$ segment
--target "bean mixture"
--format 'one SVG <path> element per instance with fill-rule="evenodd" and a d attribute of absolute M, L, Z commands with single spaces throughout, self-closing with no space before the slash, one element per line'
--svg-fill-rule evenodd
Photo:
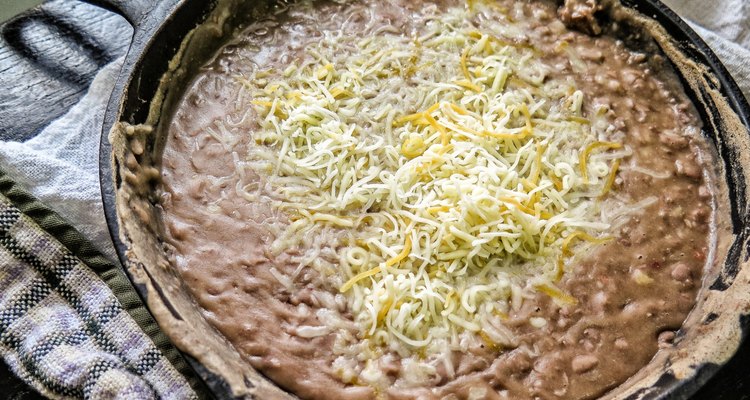
<path fill-rule="evenodd" d="M 451 356 L 456 371 L 446 371 L 439 362 L 424 386 L 408 386 L 401 379 L 410 370 L 399 355 L 385 351 L 376 366 L 391 380 L 388 389 L 370 387 L 356 378 L 344 379 L 335 366 L 334 336 L 301 337 L 296 327 L 321 324 L 321 310 L 331 310 L 353 321 L 344 297 L 311 267 L 298 270 L 302 249 L 289 248 L 277 254 L 268 250 L 278 233 L 272 226 L 290 220 L 271 206 L 271 200 L 248 201 L 234 189 L 239 186 L 267 184 L 263 171 L 236 172 L 235 163 L 250 152 L 260 116 L 240 93 L 242 86 L 234 77 L 253 69 L 285 69 L 327 30 L 353 35 L 380 34 L 410 35 L 420 30 L 415 14 L 428 3 L 444 8 L 464 5 L 456 1 L 424 2 L 363 0 L 356 3 L 316 1 L 309 7 L 296 7 L 253 25 L 244 35 L 223 48 L 195 80 L 175 114 L 163 160 L 163 216 L 174 263 L 206 317 L 256 369 L 288 391 L 304 399 L 439 398 L 502 399 L 594 399 L 627 379 L 648 363 L 658 349 L 671 346 L 676 332 L 695 303 L 712 240 L 714 179 L 704 166 L 711 162 L 694 108 L 679 86 L 673 72 L 654 68 L 656 55 L 629 49 L 618 39 L 603 34 L 593 15 L 598 9 L 594 2 L 569 2 L 559 9 L 551 2 L 497 0 L 498 9 L 522 27 L 506 40 L 538 48 L 555 78 L 571 79 L 588 97 L 582 108 L 586 116 L 605 110 L 612 120 L 615 134 L 633 153 L 623 159 L 611 194 L 645 206 L 614 233 L 615 239 L 596 247 L 565 274 L 558 286 L 577 300 L 576 304 L 561 305 L 543 293 L 525 300 L 522 307 L 509 313 L 504 323 L 516 339 L 515 347 L 499 348 L 479 339 Z M 279 280 L 277 274 L 294 278 L 291 287 Z M 320 257 L 335 259 L 335 248 Z M 541 326 L 529 322 L 538 318 L 547 322 Z"/>

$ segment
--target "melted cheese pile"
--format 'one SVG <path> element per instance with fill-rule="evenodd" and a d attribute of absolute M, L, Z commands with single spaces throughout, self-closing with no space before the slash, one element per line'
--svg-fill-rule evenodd
<path fill-rule="evenodd" d="M 357 341 L 366 343 L 365 359 L 377 357 L 377 347 L 386 347 L 404 356 L 443 354 L 470 334 L 498 348 L 514 346 L 514 337 L 502 323 L 509 313 L 536 292 L 546 293 L 562 306 L 577 301 L 556 287 L 571 259 L 573 246 L 590 246 L 606 241 L 609 224 L 602 222 L 599 198 L 611 190 L 624 149 L 620 144 L 604 140 L 613 129 L 601 112 L 589 119 L 581 113 L 585 96 L 571 80 L 552 79 L 537 49 L 503 40 L 504 20 L 486 20 L 478 27 L 469 22 L 472 11 L 460 7 L 436 13 L 416 38 L 387 33 L 361 38 L 328 32 L 316 45 L 307 48 L 304 60 L 282 71 L 258 71 L 253 76 L 236 77 L 254 96 L 252 103 L 261 121 L 248 162 L 255 170 L 266 171 L 276 206 L 290 216 L 289 228 L 273 243 L 276 252 L 292 246 L 311 249 L 311 261 L 325 248 L 334 250 L 339 259 L 337 263 L 311 262 L 344 296 L 360 330 Z M 546 321 L 534 319 L 531 325 L 542 326 Z"/>

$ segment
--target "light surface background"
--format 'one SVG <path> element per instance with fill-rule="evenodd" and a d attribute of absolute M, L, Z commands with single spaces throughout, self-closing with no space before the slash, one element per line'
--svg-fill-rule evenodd
<path fill-rule="evenodd" d="M 3 22 L 18 14 L 43 2 L 43 0 L 0 0 L 0 22 Z"/>

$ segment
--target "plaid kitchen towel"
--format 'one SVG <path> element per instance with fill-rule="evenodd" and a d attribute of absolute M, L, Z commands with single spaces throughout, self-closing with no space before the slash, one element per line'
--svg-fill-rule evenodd
<path fill-rule="evenodd" d="M 126 399 L 194 399 L 198 397 L 183 373 L 187 372 L 187 366 L 150 318 L 124 274 L 99 253 L 75 230 L 56 214 L 19 188 L 0 170 L 0 289 L 0 353 L 12 370 L 43 394 L 51 398 Z"/>

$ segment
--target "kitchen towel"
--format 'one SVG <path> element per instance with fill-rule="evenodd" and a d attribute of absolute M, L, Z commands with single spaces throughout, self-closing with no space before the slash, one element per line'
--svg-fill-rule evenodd
<path fill-rule="evenodd" d="M 698 0 L 661 0 L 679 15 L 688 21 L 689 25 L 707 42 L 724 64 L 740 87 L 746 98 L 750 98 L 750 0 L 718 0 L 714 1 Z"/>
<path fill-rule="evenodd" d="M 115 317 L 127 320 L 128 316 L 116 311 L 116 303 L 99 275 L 95 274 L 58 244 L 38 231 L 39 227 L 5 199 L 0 198 L 0 237 L 26 238 L 23 245 L 0 246 L 0 353 L 16 372 L 44 394 L 59 398 L 67 397 L 56 385 L 96 381 L 103 376 L 130 377 L 126 386 L 109 388 L 121 390 L 124 397 L 150 386 L 153 396 L 162 395 L 158 389 L 165 379 L 174 379 L 175 385 L 189 397 L 186 387 L 167 365 L 158 379 L 141 374 L 142 382 L 137 382 L 141 359 L 125 352 L 136 342 L 139 349 L 151 348 L 130 323 L 122 322 L 127 335 L 114 335 L 109 325 Z M 88 92 L 68 113 L 51 124 L 38 135 L 25 143 L 0 142 L 0 167 L 19 187 L 27 190 L 78 228 L 106 256 L 115 259 L 103 214 L 98 179 L 98 150 L 103 114 L 119 68 L 119 61 L 106 67 L 97 75 Z M 689 20 L 693 28 L 707 41 L 734 76 L 746 96 L 750 95 L 750 3 L 745 0 L 717 0 L 706 6 L 705 0 L 664 0 L 676 12 Z M 62 328 L 82 333 L 80 347 L 69 346 L 62 350 L 55 345 L 68 335 L 53 335 Z M 118 349 L 98 342 L 97 336 L 108 336 L 122 345 L 125 336 L 132 341 Z M 109 392 L 87 392 L 84 383 L 77 395 Z M 13 330 L 6 327 L 6 315 L 11 315 Z M 96 306 L 88 296 L 94 296 L 100 304 L 94 309 L 86 308 Z M 156 351 L 149 350 L 144 353 L 159 357 Z M 5 345 L 3 340 L 12 340 L 13 346 Z M 106 310 L 105 304 L 115 308 Z M 58 358 L 59 364 L 50 364 Z"/>
<path fill-rule="evenodd" d="M 185 378 L 173 364 L 178 355 L 163 335 L 155 341 L 144 332 L 144 325 L 136 323 L 136 318 L 148 323 L 148 314 L 124 275 L 60 217 L 22 190 L 4 174 L 0 173 L 0 301 L 0 352 L 11 369 L 43 394 L 51 398 L 124 399 L 140 400 L 155 399 L 193 399 L 197 397 Z M 94 272 L 101 271 L 103 279 Z"/>
<path fill-rule="evenodd" d="M 25 143 L 0 142 L 0 353 L 11 370 L 45 396 L 57 399 L 193 399 L 201 385 L 179 353 L 159 329 L 118 264 L 114 264 L 115 256 L 103 214 L 98 181 L 98 149 L 104 109 L 121 65 L 120 59 L 101 71 L 93 81 L 87 94 L 65 115 L 52 123 L 37 136 Z"/>

